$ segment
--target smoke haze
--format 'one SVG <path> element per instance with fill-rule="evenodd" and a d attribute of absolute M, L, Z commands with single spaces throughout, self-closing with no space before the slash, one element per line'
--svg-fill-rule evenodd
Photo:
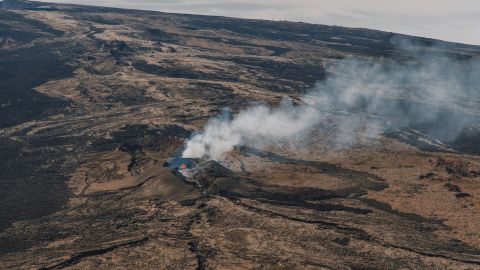
<path fill-rule="evenodd" d="M 239 113 L 232 118 L 227 115 L 210 120 L 203 133 L 197 134 L 188 141 L 183 156 L 194 158 L 205 158 L 218 160 L 222 158 L 225 153 L 233 149 L 234 146 L 241 145 L 249 145 L 270 144 L 281 141 L 295 140 L 302 136 L 317 123 L 318 112 L 314 106 L 301 106 L 295 107 L 289 98 L 284 98 L 280 106 L 276 108 L 271 108 L 265 105 L 260 105 L 246 110 Z"/>
<path fill-rule="evenodd" d="M 373 117 L 375 121 L 368 123 L 361 122 L 359 116 L 331 123 L 328 128 L 336 133 L 331 139 L 347 146 L 354 144 L 357 137 L 352 134 L 370 137 L 377 137 L 380 133 L 409 127 L 425 133 L 447 143 L 455 139 L 467 125 L 474 123 L 478 118 L 480 100 L 479 93 L 480 77 L 480 65 L 478 59 L 462 59 L 460 55 L 439 54 L 435 49 L 426 51 L 409 44 L 401 44 L 396 51 L 403 56 L 401 63 L 389 59 L 373 62 L 352 58 L 344 59 L 330 68 L 327 79 L 320 82 L 304 96 L 302 106 L 294 106 L 289 98 L 285 98 L 278 107 L 272 108 L 265 105 L 260 105 L 249 108 L 234 115 L 227 114 L 211 119 L 206 126 L 204 131 L 193 135 L 187 143 L 183 156 L 185 157 L 221 160 L 233 147 L 242 145 L 260 147 L 281 143 L 308 140 L 311 132 L 325 127 L 325 114 L 343 114 Z"/>

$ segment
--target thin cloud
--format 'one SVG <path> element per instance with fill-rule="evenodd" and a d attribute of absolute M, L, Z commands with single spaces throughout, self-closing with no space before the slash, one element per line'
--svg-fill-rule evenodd
<path fill-rule="evenodd" d="M 480 45 L 480 6 L 477 0 L 413 0 L 395 1 L 373 0 L 267 0 L 260 2 L 254 0 L 240 0 L 234 1 L 212 0 L 114 0 L 48 0 L 44 2 L 69 3 L 109 6 L 124 8 L 132 8 L 170 12 L 228 16 L 246 18 L 300 21 L 325 24 L 375 29 L 464 43 Z"/>

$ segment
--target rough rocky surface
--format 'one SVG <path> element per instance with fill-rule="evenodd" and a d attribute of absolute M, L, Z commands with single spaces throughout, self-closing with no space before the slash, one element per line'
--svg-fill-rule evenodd
<path fill-rule="evenodd" d="M 276 105 L 285 94 L 296 100 L 318 81 L 328 76 L 327 69 L 349 55 L 377 61 L 402 61 L 402 55 L 396 54 L 390 40 L 397 37 L 409 39 L 428 49 L 434 41 L 377 31 L 297 23 L 250 20 L 29 2 L 8 0 L 1 3 L 0 14 L 0 269 L 435 269 L 480 269 L 480 166 L 478 130 L 468 129 L 454 141 L 432 144 L 432 138 L 412 127 L 382 135 L 379 140 L 345 148 L 330 144 L 328 128 L 314 134 L 308 146 L 296 151 L 280 146 L 261 149 L 241 147 L 231 152 L 223 162 L 204 162 L 188 179 L 164 166 L 164 162 L 174 155 L 193 131 L 200 130 L 209 118 L 228 106 L 233 112 L 259 101 Z M 480 47 L 435 41 L 435 48 L 458 58 L 480 57 Z"/>

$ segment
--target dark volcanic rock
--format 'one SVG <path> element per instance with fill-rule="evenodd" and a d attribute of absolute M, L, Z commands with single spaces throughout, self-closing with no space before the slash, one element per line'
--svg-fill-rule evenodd
<path fill-rule="evenodd" d="M 45 45 L 40 45 L 33 48 L 21 49 L 15 50 L 7 54 L 0 55 L 0 60 L 2 63 L 0 67 L 0 103 L 1 109 L 0 127 L 4 127 L 22 123 L 27 121 L 62 112 L 70 102 L 66 99 L 55 97 L 51 97 L 33 90 L 32 88 L 50 80 L 61 79 L 70 76 L 73 68 L 65 64 L 63 60 L 59 58 L 52 51 L 59 50 L 60 46 L 53 44 L 49 46 Z"/>
<path fill-rule="evenodd" d="M 475 154 L 479 144 L 475 123 L 478 116 L 475 97 L 461 97 L 465 110 L 444 109 L 411 98 L 408 88 L 401 100 L 382 97 L 379 102 L 396 110 L 380 115 L 366 109 L 368 98 L 351 111 L 340 104 L 324 114 L 325 122 L 299 141 L 286 145 L 264 145 L 265 150 L 249 147 L 236 147 L 221 162 L 179 158 L 186 140 L 212 117 L 227 109 L 233 113 L 258 103 L 277 105 L 286 94 L 299 106 L 304 103 L 303 94 L 317 82 L 331 76 L 340 59 L 353 57 L 374 62 L 416 62 L 418 57 L 408 51 L 396 52 L 391 39 L 404 38 L 433 57 L 445 54 L 452 58 L 475 59 L 480 55 L 479 47 L 405 36 L 377 31 L 298 23 L 226 18 L 8 0 L 1 3 L 0 20 L 0 269 L 229 269 L 241 267 L 251 269 L 474 269 L 480 265 L 479 210 L 475 201 L 479 194 L 475 177 L 480 170 L 480 159 L 463 153 Z M 366 120 L 375 117 L 396 127 L 389 136 L 375 135 L 374 139 L 351 132 L 360 144 L 337 147 L 338 132 L 326 125 L 332 121 L 346 128 L 351 120 L 360 121 L 366 113 Z M 409 111 L 440 114 L 430 121 L 406 120 Z M 403 143 L 437 152 L 422 152 Z M 183 163 L 189 172 L 180 172 Z M 450 134 L 460 134 L 455 141 Z"/>
<path fill-rule="evenodd" d="M 60 153 L 52 149 L 46 149 L 38 146 L 36 147 L 25 143 L 12 140 L 8 138 L 0 137 L 0 144 L 2 148 L 0 152 L 0 199 L 1 203 L 0 212 L 0 231 L 4 230 L 14 221 L 38 218 L 52 213 L 60 209 L 66 202 L 69 192 L 67 188 L 64 184 L 67 178 L 69 171 L 62 168 L 65 161 Z"/>
<path fill-rule="evenodd" d="M 456 161 L 452 162 L 453 161 L 447 161 L 443 158 L 439 158 L 437 161 L 437 167 L 443 168 L 449 174 L 455 175 L 457 176 L 470 177 L 474 176 L 474 172 L 473 174 L 472 169 L 471 163 L 465 160 Z"/>
<path fill-rule="evenodd" d="M 4 0 L 0 2 L 0 7 L 6 9 L 15 9 L 27 7 L 29 6 L 25 1 L 19 0 Z"/>
<path fill-rule="evenodd" d="M 447 183 L 444 185 L 449 191 L 454 192 L 461 192 L 460 187 L 457 185 L 451 183 Z"/>
<path fill-rule="evenodd" d="M 421 179 L 426 179 L 431 178 L 435 176 L 435 174 L 431 172 L 428 173 L 424 174 L 423 174 L 418 177 Z"/>
<path fill-rule="evenodd" d="M 469 197 L 471 196 L 469 193 L 461 192 L 459 194 L 458 192 L 455 196 L 458 198 L 462 198 Z"/>

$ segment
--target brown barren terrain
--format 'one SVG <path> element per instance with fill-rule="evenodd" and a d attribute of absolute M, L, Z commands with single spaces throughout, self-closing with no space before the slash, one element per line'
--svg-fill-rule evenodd
<path fill-rule="evenodd" d="M 258 102 L 275 105 L 286 95 L 300 105 L 302 96 L 319 81 L 323 81 L 342 58 L 349 57 L 379 61 L 404 61 L 410 57 L 395 53 L 391 40 L 398 37 L 410 40 L 426 50 L 436 51 L 456 57 L 479 58 L 480 47 L 436 41 L 437 47 L 431 48 L 432 40 L 370 30 L 285 22 L 264 21 L 17 1 L 4 1 L 0 12 L 0 269 L 436 269 L 480 269 L 480 132 L 442 146 L 427 144 L 413 128 L 361 139 L 359 143 L 346 147 L 331 143 L 335 135 L 326 128 L 314 133 L 300 146 L 236 147 L 222 162 L 204 161 L 188 180 L 162 164 L 180 148 L 193 132 L 201 130 L 208 120 L 227 107 L 235 112 Z M 467 97 L 464 101 L 478 120 L 479 97 Z"/>

